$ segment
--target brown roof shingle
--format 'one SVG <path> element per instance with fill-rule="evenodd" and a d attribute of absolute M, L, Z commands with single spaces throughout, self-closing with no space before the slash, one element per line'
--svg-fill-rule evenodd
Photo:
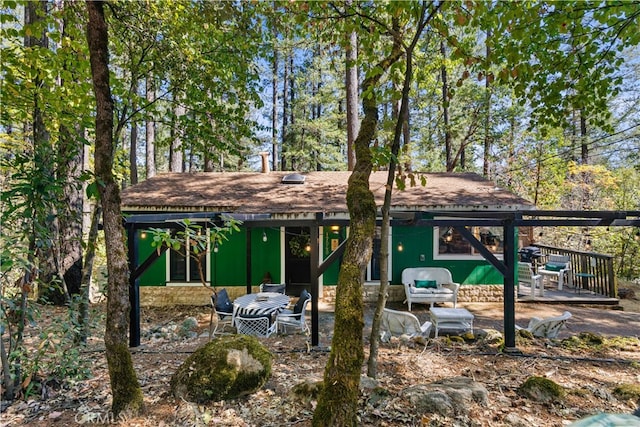
<path fill-rule="evenodd" d="M 202 211 L 256 214 L 260 213 L 293 214 L 320 212 L 327 214 L 348 213 L 345 198 L 350 172 L 327 172 L 304 172 L 305 184 L 281 184 L 282 177 L 292 172 L 272 172 L 268 173 L 248 172 L 174 173 L 161 174 L 122 191 L 122 208 L 124 212 L 139 211 Z M 533 205 L 528 201 L 510 192 L 496 187 L 492 182 L 472 173 L 426 173 L 427 185 L 407 186 L 405 190 L 393 189 L 392 210 L 464 210 L 468 209 L 501 210 L 532 209 Z M 379 207 L 383 202 L 387 171 L 371 173 L 370 188 L 374 193 Z"/>

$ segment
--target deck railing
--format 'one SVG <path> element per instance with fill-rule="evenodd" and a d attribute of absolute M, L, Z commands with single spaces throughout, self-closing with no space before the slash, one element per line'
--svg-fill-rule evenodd
<path fill-rule="evenodd" d="M 571 264 L 571 281 L 577 289 L 588 291 L 613 298 L 617 298 L 617 285 L 614 272 L 613 257 L 609 255 L 573 250 L 538 244 L 534 245 L 539 247 L 543 255 L 556 254 L 565 256 L 569 256 Z"/>

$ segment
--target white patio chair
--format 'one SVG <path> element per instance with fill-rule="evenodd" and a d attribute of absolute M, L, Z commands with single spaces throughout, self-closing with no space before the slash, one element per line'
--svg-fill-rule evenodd
<path fill-rule="evenodd" d="M 532 266 L 530 263 L 522 262 L 518 262 L 518 284 L 522 284 L 529 287 L 531 290 L 531 297 L 535 298 L 536 294 L 536 288 L 539 292 L 539 296 L 544 296 L 544 288 L 543 284 L 542 275 L 537 275 L 533 274 Z"/>
<path fill-rule="evenodd" d="M 428 339 L 432 325 L 430 321 L 425 322 L 421 324 L 417 317 L 411 313 L 385 308 L 383 310 L 381 321 L 381 342 L 390 342 L 391 336 L 401 336 L 405 335 L 409 337 L 422 336 Z"/>
<path fill-rule="evenodd" d="M 278 329 L 282 329 L 286 334 L 287 327 L 291 327 L 299 329 L 299 330 L 309 335 L 310 331 L 306 321 L 306 313 L 308 306 L 311 301 L 311 295 L 304 289 L 293 310 L 287 308 L 277 315 L 277 319 Z"/>
<path fill-rule="evenodd" d="M 272 323 L 270 318 L 266 316 L 252 317 L 247 317 L 237 314 L 234 320 L 238 333 L 248 335 L 265 338 L 270 336 L 277 331 L 277 322 Z"/>
<path fill-rule="evenodd" d="M 567 321 L 572 316 L 570 312 L 566 311 L 560 316 L 541 319 L 535 317 L 531 318 L 527 328 L 523 328 L 516 325 L 516 330 L 521 330 L 523 329 L 529 331 L 534 337 L 552 338 L 556 338 L 559 332 L 565 325 Z"/>

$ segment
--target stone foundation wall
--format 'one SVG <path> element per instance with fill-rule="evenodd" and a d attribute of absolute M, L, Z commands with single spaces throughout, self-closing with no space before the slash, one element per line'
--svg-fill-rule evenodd
<path fill-rule="evenodd" d="M 141 306 L 152 306 L 156 307 L 180 305 L 210 305 L 211 289 L 200 286 L 160 286 L 156 287 L 142 286 L 140 290 Z M 459 291 L 458 302 L 503 302 L 503 285 L 462 285 Z M 364 303 L 372 303 L 376 301 L 378 296 L 379 284 L 364 284 Z M 404 287 L 400 285 L 390 285 L 388 301 L 395 302 L 402 302 L 405 298 Z M 335 303 L 336 293 L 336 286 L 323 286 L 322 301 L 329 304 Z M 246 293 L 246 287 L 226 287 L 232 300 Z M 252 292 L 259 292 L 258 287 L 254 287 Z"/>
<path fill-rule="evenodd" d="M 212 289 L 201 286 L 140 286 L 140 306 L 157 307 L 181 305 L 190 305 L 201 306 L 210 305 Z M 236 287 L 226 287 L 229 296 L 232 300 L 246 293 L 246 288 L 242 286 Z M 258 292 L 260 288 L 254 287 L 252 292 Z"/>
<path fill-rule="evenodd" d="M 503 285 L 462 285 L 459 290 L 458 297 L 458 302 L 503 302 L 504 299 L 503 294 Z"/>
<path fill-rule="evenodd" d="M 458 302 L 503 302 L 503 285 L 462 285 L 458 294 Z M 404 287 L 400 285 L 390 285 L 389 290 L 388 302 L 402 302 L 405 298 L 405 294 Z M 371 303 L 376 301 L 378 296 L 379 285 L 373 284 L 364 284 L 364 294 L 363 298 L 366 303 Z M 323 301 L 327 303 L 334 303 L 336 286 L 324 286 L 323 295 Z"/>

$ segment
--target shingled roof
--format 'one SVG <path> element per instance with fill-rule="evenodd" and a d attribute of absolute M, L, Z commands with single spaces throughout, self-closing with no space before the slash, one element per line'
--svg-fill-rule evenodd
<path fill-rule="evenodd" d="M 304 173 L 304 184 L 282 184 L 282 178 L 292 172 L 273 172 L 267 173 L 247 172 L 177 173 L 161 174 L 122 191 L 122 210 L 126 212 L 219 212 L 253 214 L 296 214 L 313 213 L 336 214 L 347 213 L 346 194 L 350 172 L 330 171 Z M 394 189 L 392 200 L 392 210 L 417 211 L 440 210 L 522 210 L 534 208 L 532 203 L 508 191 L 496 187 L 493 182 L 472 173 L 425 173 L 426 185 L 407 186 L 405 190 Z M 370 179 L 370 188 L 374 192 L 377 204 L 382 206 L 387 172 L 373 172 Z"/>

